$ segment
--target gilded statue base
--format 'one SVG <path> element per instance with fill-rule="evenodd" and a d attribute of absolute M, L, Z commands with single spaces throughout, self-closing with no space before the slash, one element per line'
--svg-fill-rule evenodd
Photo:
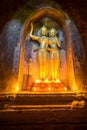
<path fill-rule="evenodd" d="M 67 85 L 60 81 L 59 79 L 51 81 L 47 80 L 42 81 L 38 80 L 37 80 L 33 82 L 33 78 L 30 76 L 27 81 L 26 90 L 26 91 L 33 92 L 66 92 L 68 89 Z"/>

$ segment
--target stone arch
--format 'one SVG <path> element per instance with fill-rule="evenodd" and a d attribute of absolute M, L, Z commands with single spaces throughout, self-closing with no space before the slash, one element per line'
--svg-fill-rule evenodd
<path fill-rule="evenodd" d="M 44 7 L 42 8 L 41 8 L 35 11 L 32 15 L 28 17 L 24 24 L 23 30 L 22 31 L 21 40 L 20 44 L 21 44 L 20 54 L 20 58 L 19 69 L 18 82 L 21 90 L 21 88 L 24 70 L 24 43 L 26 36 L 28 28 L 29 30 L 30 24 L 31 22 L 35 22 L 36 21 L 40 18 L 46 16 L 50 17 L 56 20 L 61 26 L 65 34 L 66 48 L 67 58 L 66 56 L 67 60 L 67 69 L 68 67 L 67 74 L 68 84 L 71 88 L 72 90 L 72 86 L 78 87 L 76 85 L 75 76 L 74 69 L 73 58 L 72 49 L 71 42 L 71 38 L 69 34 L 69 32 L 68 23 L 64 14 L 65 13 L 60 12 L 60 11 L 50 7 Z"/>

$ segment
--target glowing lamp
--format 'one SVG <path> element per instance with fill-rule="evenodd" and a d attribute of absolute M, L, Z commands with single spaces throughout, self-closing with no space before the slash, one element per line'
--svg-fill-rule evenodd
<path fill-rule="evenodd" d="M 46 78 L 44 82 L 49 82 L 48 78 L 47 80 Z"/>
<path fill-rule="evenodd" d="M 60 79 L 56 79 L 55 82 L 60 83 L 61 82 Z"/>
<path fill-rule="evenodd" d="M 17 82 L 15 85 L 15 92 L 16 94 L 19 90 L 19 86 Z"/>
<path fill-rule="evenodd" d="M 51 87 L 49 87 L 48 90 L 51 91 Z"/>
<path fill-rule="evenodd" d="M 35 80 L 36 83 L 40 83 L 40 80 L 36 79 L 38 80 Z"/>
<path fill-rule="evenodd" d="M 64 87 L 64 90 L 67 91 L 67 89 L 68 88 Z"/>
<path fill-rule="evenodd" d="M 34 87 L 34 91 L 36 91 L 36 87 Z"/>

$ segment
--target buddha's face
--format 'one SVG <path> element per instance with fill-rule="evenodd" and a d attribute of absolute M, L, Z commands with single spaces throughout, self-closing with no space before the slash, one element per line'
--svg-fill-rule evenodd
<path fill-rule="evenodd" d="M 52 28 L 49 33 L 50 37 L 52 37 L 56 36 L 56 30 Z"/>
<path fill-rule="evenodd" d="M 46 36 L 47 34 L 47 29 L 44 25 L 40 30 L 40 32 L 42 36 Z"/>

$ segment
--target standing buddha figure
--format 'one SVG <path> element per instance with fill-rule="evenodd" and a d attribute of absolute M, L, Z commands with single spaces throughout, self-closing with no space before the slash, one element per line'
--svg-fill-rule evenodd
<path fill-rule="evenodd" d="M 48 38 L 46 37 L 47 33 L 47 29 L 44 25 L 40 30 L 40 32 L 41 36 L 39 37 L 32 34 L 32 31 L 30 31 L 30 36 L 29 34 L 30 38 L 31 39 L 38 42 L 40 46 L 39 47 L 37 54 L 37 59 L 39 71 L 39 79 L 43 81 L 44 80 L 47 78 L 48 72 L 48 54 L 47 50 L 48 44 Z M 33 30 L 32 27 L 33 29 L 33 25 L 31 22 L 31 30 Z"/>

